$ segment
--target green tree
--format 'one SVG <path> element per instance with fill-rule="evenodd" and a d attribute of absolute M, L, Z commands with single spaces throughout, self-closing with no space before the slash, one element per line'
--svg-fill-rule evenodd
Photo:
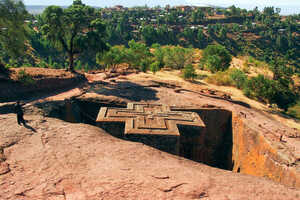
<path fill-rule="evenodd" d="M 26 34 L 24 22 L 25 19 L 28 14 L 23 3 L 20 1 L 5 0 L 1 0 L 0 3 L 0 45 L 3 50 L 11 57 L 17 57 L 23 54 L 25 50 L 25 46 Z M 6 71 L 4 68 L 4 64 L 0 62 L 0 71 Z"/>
<path fill-rule="evenodd" d="M 194 68 L 192 64 L 188 64 L 184 67 L 183 72 L 183 78 L 186 79 L 192 79 L 192 80 L 196 77 L 196 73 Z"/>
<path fill-rule="evenodd" d="M 275 93 L 275 90 L 273 90 L 273 85 L 272 81 L 266 78 L 262 75 L 258 75 L 257 77 L 252 77 L 247 83 L 247 85 L 244 90 L 246 92 L 245 94 L 250 97 L 255 98 L 261 101 L 271 103 L 271 100 Z"/>
<path fill-rule="evenodd" d="M 156 35 L 157 35 L 156 31 L 153 26 L 149 25 L 148 25 L 144 27 L 143 26 L 141 33 L 142 38 L 148 47 L 149 46 L 150 46 L 157 40 Z"/>
<path fill-rule="evenodd" d="M 262 75 L 258 75 L 257 77 L 252 77 L 247 83 L 244 89 L 245 94 L 250 97 L 257 99 L 261 101 L 266 102 L 271 104 L 274 103 L 278 105 L 278 107 L 284 109 L 284 111 L 287 111 L 290 106 L 295 104 L 297 99 L 297 95 L 296 94 L 291 87 L 287 86 L 286 85 L 281 83 L 280 80 L 271 80 L 266 78 Z"/>
<path fill-rule="evenodd" d="M 275 59 L 270 62 L 270 68 L 273 73 L 273 80 L 281 80 L 282 84 L 284 81 L 288 83 L 284 84 L 287 86 L 291 84 L 292 85 L 294 84 L 293 81 L 292 77 L 294 73 L 294 71 L 291 66 L 287 65 L 283 59 L 276 57 L 275 58 Z"/>
<path fill-rule="evenodd" d="M 271 16 L 273 16 L 275 14 L 274 7 L 265 7 L 263 11 L 263 14 L 270 17 Z"/>
<path fill-rule="evenodd" d="M 141 70 L 142 68 L 142 71 L 146 71 L 144 70 L 149 67 L 150 61 L 149 57 L 153 56 L 152 55 L 149 49 L 144 43 L 136 42 L 134 40 L 130 40 L 128 44 L 129 48 L 127 50 L 127 56 L 126 54 L 128 64 L 130 64 L 133 68 L 137 69 L 140 67 Z"/>
<path fill-rule="evenodd" d="M 201 60 L 201 62 L 205 64 L 209 70 L 210 70 L 213 72 L 220 71 L 224 71 L 228 69 L 230 65 L 232 58 L 228 51 L 224 46 L 218 45 L 209 45 L 204 49 L 203 56 Z"/>
<path fill-rule="evenodd" d="M 223 40 L 225 40 L 227 36 L 227 31 L 226 27 L 222 27 L 219 32 L 219 37 Z"/>
<path fill-rule="evenodd" d="M 95 54 L 104 50 L 108 48 L 103 40 L 105 32 L 105 26 L 102 22 L 94 8 L 87 6 L 80 1 L 82 0 L 74 0 L 72 5 L 66 9 L 56 6 L 51 6 L 47 7 L 43 13 L 43 19 L 44 23 L 42 27 L 42 33 L 58 48 L 63 50 L 68 55 L 69 65 L 69 70 L 74 72 L 74 61 L 75 55 L 79 55 L 88 52 L 95 52 Z"/>
<path fill-rule="evenodd" d="M 210 55 L 212 56 L 208 56 L 206 60 L 206 65 L 207 69 L 208 69 L 212 72 L 214 73 L 218 71 L 222 71 L 224 70 L 219 70 L 222 63 L 220 56 L 216 55 Z"/>
<path fill-rule="evenodd" d="M 183 69 L 187 64 L 191 64 L 192 62 L 193 55 L 193 51 L 194 50 L 185 48 L 178 46 L 174 47 L 169 47 L 165 49 L 165 54 L 164 61 L 166 65 L 166 66 L 170 67 L 174 69 Z"/>
<path fill-rule="evenodd" d="M 235 86 L 239 89 L 243 89 L 245 87 L 245 83 L 246 84 L 248 79 L 245 73 L 242 71 L 238 69 L 233 69 L 232 72 L 231 70 L 229 75 L 230 77 L 234 82 Z"/>
<path fill-rule="evenodd" d="M 122 63 L 126 62 L 126 56 L 125 47 L 123 46 L 113 46 L 115 47 L 111 47 L 109 51 L 106 51 L 102 53 L 98 53 L 97 56 L 97 63 L 99 64 L 103 64 L 110 68 L 114 71 L 117 65 Z"/>
<path fill-rule="evenodd" d="M 154 52 L 153 53 L 155 60 L 156 61 L 159 63 L 159 69 L 163 68 L 165 66 L 164 59 L 165 54 L 163 49 L 159 44 L 156 44 L 152 45 L 152 48 L 154 48 Z"/>
<path fill-rule="evenodd" d="M 154 74 L 158 71 L 160 70 L 160 63 L 157 61 L 153 62 L 150 66 L 151 73 L 152 71 Z"/>
<path fill-rule="evenodd" d="M 205 17 L 205 16 L 204 12 L 200 9 L 196 9 L 198 10 L 193 11 L 191 16 L 191 20 L 193 24 L 197 24 L 201 22 Z"/>

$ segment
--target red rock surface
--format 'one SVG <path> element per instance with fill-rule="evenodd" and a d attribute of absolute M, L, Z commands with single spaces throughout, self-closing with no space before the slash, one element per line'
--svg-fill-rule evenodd
<path fill-rule="evenodd" d="M 87 78 L 91 81 L 89 88 L 79 88 L 41 100 L 29 103 L 25 117 L 32 129 L 25 128 L 17 125 L 14 114 L 0 114 L 0 199 L 113 199 L 202 199 L 206 200 L 275 199 L 288 199 L 295 200 L 300 199 L 300 190 L 291 188 L 300 188 L 299 168 L 300 152 L 300 141 L 298 132 L 277 121 L 264 112 L 242 106 L 232 100 L 220 92 L 206 90 L 204 86 L 173 81 L 161 81 L 138 77 L 133 75 L 115 78 L 116 81 L 104 80 L 101 75 Z M 112 137 L 99 128 L 83 124 L 74 124 L 42 116 L 41 112 L 32 107 L 36 102 L 64 100 L 75 95 L 80 100 L 111 104 L 124 105 L 128 102 L 136 102 L 159 103 L 168 105 L 175 109 L 187 108 L 194 109 L 224 109 L 232 112 L 233 143 L 232 156 L 234 163 L 233 171 L 241 173 L 235 173 L 214 168 L 166 153 L 139 143 L 130 142 Z M 215 116 L 210 116 L 209 120 L 213 120 L 218 118 L 217 111 Z M 282 134 L 284 141 L 279 141 Z M 214 126 L 209 131 L 214 132 Z"/>
<path fill-rule="evenodd" d="M 36 130 L 36 133 L 23 127 L 16 126 L 14 114 L 1 115 L 0 124 L 0 145 L 4 150 L 5 163 L 9 166 L 10 172 L 0 175 L 0 200 L 15 199 L 21 200 L 26 199 L 109 199 L 201 199 L 231 200 L 250 199 L 295 200 L 300 198 L 300 191 L 287 188 L 279 184 L 260 178 L 234 173 L 213 168 L 165 153 L 139 143 L 129 142 L 114 138 L 98 128 L 82 124 L 73 124 L 54 119 L 46 118 L 39 116 L 26 116 L 26 119 L 30 120 L 29 125 Z"/>

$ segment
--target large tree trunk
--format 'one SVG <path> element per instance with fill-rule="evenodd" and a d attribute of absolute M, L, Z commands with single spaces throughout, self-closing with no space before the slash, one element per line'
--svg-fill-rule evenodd
<path fill-rule="evenodd" d="M 73 53 L 69 53 L 69 71 L 74 72 L 74 54 Z"/>

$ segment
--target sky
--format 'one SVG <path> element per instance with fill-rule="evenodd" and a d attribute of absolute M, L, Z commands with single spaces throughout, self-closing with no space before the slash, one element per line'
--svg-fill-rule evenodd
<path fill-rule="evenodd" d="M 154 6 L 159 5 L 164 6 L 168 4 L 173 5 L 199 5 L 208 4 L 218 6 L 222 6 L 226 7 L 231 5 L 235 5 L 239 7 L 248 9 L 252 9 L 257 5 L 260 9 L 266 6 L 272 6 L 282 8 L 282 14 L 286 13 L 291 14 L 300 14 L 300 0 L 104 0 L 106 1 L 100 0 L 82 0 L 82 2 L 86 4 L 91 6 L 108 7 L 116 5 L 122 5 L 127 7 L 148 5 L 149 6 Z M 27 5 L 64 5 L 64 6 L 72 4 L 73 0 L 22 0 Z"/>

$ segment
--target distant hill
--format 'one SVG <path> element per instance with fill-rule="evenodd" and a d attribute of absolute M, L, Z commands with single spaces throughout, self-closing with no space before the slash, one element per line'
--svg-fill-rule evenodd
<path fill-rule="evenodd" d="M 34 14 L 40 14 L 50 5 L 25 5 L 26 8 L 29 13 Z M 69 6 L 60 6 L 63 8 L 67 8 Z M 99 7 L 94 7 L 97 8 Z"/>
<path fill-rule="evenodd" d="M 32 14 L 41 14 L 44 10 L 44 9 L 48 7 L 49 6 L 43 5 L 27 5 L 25 6 L 28 12 Z"/>

